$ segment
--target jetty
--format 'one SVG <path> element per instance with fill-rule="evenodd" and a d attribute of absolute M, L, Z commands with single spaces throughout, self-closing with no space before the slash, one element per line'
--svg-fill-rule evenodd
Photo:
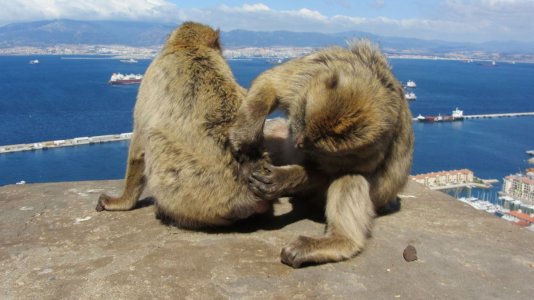
<path fill-rule="evenodd" d="M 117 134 L 96 136 L 86 137 L 78 137 L 70 139 L 49 141 L 40 142 L 24 144 L 20 144 L 0 146 L 0 154 L 5 153 L 17 152 L 26 151 L 47 149 L 63 147 L 83 145 L 118 141 L 129 140 L 133 134 L 130 132 L 126 133 Z"/>
<path fill-rule="evenodd" d="M 518 112 L 514 113 L 506 113 L 486 114 L 466 115 L 462 115 L 461 118 L 458 118 L 454 121 L 461 121 L 467 119 L 479 119 L 500 118 L 520 117 L 527 116 L 534 116 L 534 112 Z M 416 117 L 411 119 L 416 122 L 421 120 Z"/>
<path fill-rule="evenodd" d="M 83 145 L 119 141 L 128 140 L 131 138 L 132 132 L 125 133 L 106 135 L 87 137 L 78 137 L 70 139 L 50 141 L 31 143 L 24 144 L 6 145 L 0 146 L 0 154 L 5 153 L 36 150 L 47 149 L 62 147 Z M 534 116 L 534 112 L 519 112 L 517 113 L 507 113 L 489 114 L 467 115 L 462 115 L 463 119 L 473 119 L 496 118 L 530 116 Z M 534 149 L 526 152 L 531 155 L 534 155 Z M 413 118 L 413 121 L 419 121 L 418 118 Z"/>
<path fill-rule="evenodd" d="M 534 112 L 519 112 L 517 113 L 506 113 L 488 114 L 468 115 L 463 115 L 464 119 L 474 119 L 493 118 L 504 118 L 511 117 L 530 116 L 534 116 Z"/>

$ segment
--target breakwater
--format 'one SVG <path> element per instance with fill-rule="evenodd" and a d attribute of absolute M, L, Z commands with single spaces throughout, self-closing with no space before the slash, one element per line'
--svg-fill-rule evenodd
<path fill-rule="evenodd" d="M 131 138 L 132 132 L 122 133 L 118 134 L 84 137 L 79 137 L 70 139 L 49 141 L 24 144 L 6 145 L 0 147 L 0 154 L 5 153 L 45 149 L 92 144 L 127 140 Z M 518 113 L 506 113 L 490 114 L 468 115 L 463 116 L 464 119 L 473 119 L 496 118 L 516 117 L 527 116 L 534 116 L 534 112 L 522 112 Z M 418 121 L 418 119 L 414 117 L 413 121 Z"/>
<path fill-rule="evenodd" d="M 132 132 L 126 133 L 107 135 L 96 136 L 86 137 L 78 137 L 70 139 L 59 140 L 39 142 L 34 143 L 10 145 L 0 146 L 0 153 L 7 153 L 25 151 L 36 150 L 49 149 L 53 148 L 75 146 L 101 143 L 118 141 L 127 140 L 131 138 Z"/>
<path fill-rule="evenodd" d="M 500 118 L 511 117 L 530 116 L 534 116 L 534 112 L 520 112 L 518 113 L 505 113 L 489 114 L 469 115 L 463 115 L 464 119 L 472 119 L 491 118 Z"/>
<path fill-rule="evenodd" d="M 478 119 L 499 118 L 504 118 L 517 117 L 530 116 L 534 116 L 534 112 L 519 112 L 517 113 L 506 113 L 486 114 L 468 115 L 464 115 L 460 118 L 457 118 L 453 120 L 447 120 L 450 121 L 459 121 L 467 119 Z M 415 121 L 419 121 L 418 117 L 411 120 Z"/>

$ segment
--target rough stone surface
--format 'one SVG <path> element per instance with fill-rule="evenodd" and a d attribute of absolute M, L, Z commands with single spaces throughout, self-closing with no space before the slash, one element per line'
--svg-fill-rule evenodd
<path fill-rule="evenodd" d="M 534 294 L 534 233 L 467 206 L 442 193 L 432 191 L 411 182 L 403 193 L 401 211 L 376 219 L 372 237 L 363 253 L 349 261 L 295 269 L 280 263 L 279 253 L 282 246 L 299 235 L 322 235 L 324 224 L 309 216 L 308 211 L 294 211 L 287 200 L 275 206 L 275 217 L 251 220 L 220 232 L 195 232 L 164 225 L 155 219 L 150 198 L 145 198 L 138 209 L 127 212 L 95 212 L 97 197 L 103 191 L 117 195 L 122 187 L 122 181 L 95 181 L 3 186 L 0 192 L 0 299 L 226 299 L 231 298 L 288 299 L 528 299 Z M 409 263 L 404 262 L 402 253 L 408 243 L 417 248 L 419 260 Z"/>

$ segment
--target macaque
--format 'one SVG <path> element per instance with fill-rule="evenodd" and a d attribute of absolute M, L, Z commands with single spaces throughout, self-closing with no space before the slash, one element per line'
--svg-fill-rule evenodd
<path fill-rule="evenodd" d="M 268 114 L 276 108 L 280 108 L 287 113 L 294 150 L 288 152 L 289 158 L 303 157 L 293 163 L 276 166 L 267 162 L 255 167 L 250 177 L 250 187 L 259 196 L 266 199 L 273 199 L 284 196 L 299 196 L 300 201 L 323 200 L 327 225 L 325 235 L 320 237 L 300 236 L 281 250 L 281 261 L 295 268 L 304 265 L 340 261 L 350 258 L 361 252 L 371 231 L 372 221 L 377 211 L 398 203 L 397 194 L 405 185 L 411 168 L 414 140 L 411 114 L 401 85 L 392 73 L 386 58 L 377 47 L 367 40 L 350 42 L 348 48 L 331 47 L 277 66 L 265 72 L 255 79 L 244 101 L 230 130 L 230 139 L 235 157 L 245 158 L 258 157 L 262 147 L 264 122 Z"/>
<path fill-rule="evenodd" d="M 237 111 L 247 92 L 239 86 L 222 54 L 218 32 L 207 26 L 191 22 L 185 22 L 170 35 L 161 51 L 148 68 L 141 83 L 134 111 L 134 128 L 129 150 L 125 180 L 125 189 L 120 197 L 112 197 L 102 193 L 95 209 L 99 211 L 129 210 L 134 208 L 146 184 L 154 196 L 157 216 L 184 228 L 196 228 L 227 225 L 256 213 L 262 213 L 270 209 L 272 203 L 254 194 L 248 187 L 248 178 L 253 166 L 268 159 L 263 157 L 258 159 L 238 162 L 232 154 L 229 141 L 229 129 L 235 119 Z"/>

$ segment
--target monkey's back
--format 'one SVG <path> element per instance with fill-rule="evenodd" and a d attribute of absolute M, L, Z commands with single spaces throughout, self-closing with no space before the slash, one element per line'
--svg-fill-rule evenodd
<path fill-rule="evenodd" d="M 215 225 L 223 225 L 231 219 L 251 215 L 252 211 L 236 211 L 236 201 L 252 201 L 252 195 L 238 177 L 238 165 L 228 148 L 228 130 L 245 93 L 236 82 L 226 62 L 217 50 L 202 46 L 174 47 L 167 45 L 157 58 L 150 65 L 141 84 L 134 114 L 134 132 L 145 145 L 145 173 L 149 187 L 155 196 L 158 208 L 180 225 L 187 227 L 196 227 L 202 225 L 196 220 Z"/>

